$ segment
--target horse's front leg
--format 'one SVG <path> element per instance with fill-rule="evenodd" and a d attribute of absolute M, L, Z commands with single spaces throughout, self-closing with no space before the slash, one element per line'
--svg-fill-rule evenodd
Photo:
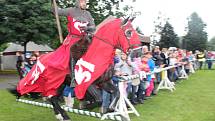
<path fill-rule="evenodd" d="M 53 106 L 54 111 L 56 118 L 60 121 L 70 121 L 70 119 L 66 112 L 61 108 L 58 101 L 58 97 L 56 96 L 54 96 L 48 99 Z"/>
<path fill-rule="evenodd" d="M 93 84 L 89 86 L 87 90 L 86 94 L 83 100 L 80 100 L 79 108 L 82 109 L 87 108 L 91 108 L 95 106 L 96 105 L 101 105 L 102 103 L 102 96 L 100 90 L 98 89 L 97 88 L 95 84 Z"/>

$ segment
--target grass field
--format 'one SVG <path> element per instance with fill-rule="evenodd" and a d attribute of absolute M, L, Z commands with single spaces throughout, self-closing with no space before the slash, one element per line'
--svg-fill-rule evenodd
<path fill-rule="evenodd" d="M 1 71 L 0 69 L 0 74 L 18 74 L 17 70 L 7 70 Z"/>
<path fill-rule="evenodd" d="M 5 81 L 4 79 L 0 79 L 0 82 Z"/>
<path fill-rule="evenodd" d="M 160 90 L 157 96 L 155 96 L 151 99 L 145 101 L 145 104 L 135 106 L 137 110 L 142 116 L 138 117 L 134 115 L 130 115 L 132 121 L 215 121 L 215 70 L 200 70 L 194 74 L 190 76 L 188 80 L 184 80 L 176 84 L 176 89 L 173 93 L 167 90 Z M 0 121 L 57 121 L 55 118 L 53 113 L 51 109 L 43 108 L 21 103 L 16 102 L 14 97 L 5 90 L 0 90 Z M 101 120 L 95 118 L 84 116 L 77 115 L 70 113 L 69 114 L 73 121 L 96 121 Z"/>

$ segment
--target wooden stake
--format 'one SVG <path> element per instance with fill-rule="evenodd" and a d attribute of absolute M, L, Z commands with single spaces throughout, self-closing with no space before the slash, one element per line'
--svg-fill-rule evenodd
<path fill-rule="evenodd" d="M 62 28 L 61 30 L 60 22 L 59 18 L 57 5 L 55 0 L 53 0 L 54 10 L 56 20 L 58 32 L 59 33 L 60 43 L 63 43 Z"/>

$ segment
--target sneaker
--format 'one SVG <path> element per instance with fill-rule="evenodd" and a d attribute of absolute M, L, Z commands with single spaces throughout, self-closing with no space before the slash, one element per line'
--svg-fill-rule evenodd
<path fill-rule="evenodd" d="M 144 104 L 144 100 L 140 99 L 137 101 L 141 104 Z"/>
<path fill-rule="evenodd" d="M 80 101 L 79 105 L 79 109 L 86 109 L 86 102 L 84 101 Z"/>
<path fill-rule="evenodd" d="M 108 109 L 105 107 L 101 107 L 101 113 L 104 114 L 108 112 Z"/>
<path fill-rule="evenodd" d="M 138 102 L 134 100 L 130 102 L 134 105 L 138 104 Z"/>

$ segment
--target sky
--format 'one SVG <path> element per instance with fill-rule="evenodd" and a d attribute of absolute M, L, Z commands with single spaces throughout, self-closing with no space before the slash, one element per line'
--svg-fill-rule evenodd
<path fill-rule="evenodd" d="M 209 40 L 213 37 L 215 36 L 215 15 L 214 11 L 215 1 L 211 0 L 136 0 L 136 2 L 132 2 L 132 0 L 124 0 L 124 2 L 120 3 L 121 7 L 127 4 L 132 6 L 134 7 L 134 11 L 140 11 L 141 15 L 137 17 L 134 23 L 135 26 L 139 26 L 143 33 L 147 36 L 153 35 L 152 34 L 154 30 L 154 23 L 160 12 L 164 17 L 169 18 L 171 18 L 169 20 L 170 24 L 174 27 L 174 30 L 178 36 L 182 36 L 185 35 L 185 27 L 187 24 L 187 18 L 194 12 L 196 12 L 203 21 L 203 22 L 207 24 L 206 31 L 208 34 L 208 38 Z"/>

